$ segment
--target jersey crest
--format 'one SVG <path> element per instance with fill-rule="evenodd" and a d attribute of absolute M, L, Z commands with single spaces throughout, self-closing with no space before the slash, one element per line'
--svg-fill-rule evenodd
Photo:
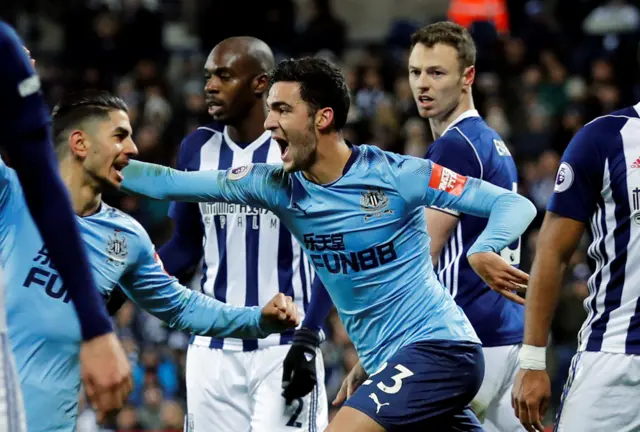
<path fill-rule="evenodd" d="M 126 263 L 126 259 L 128 255 L 128 247 L 126 239 L 124 236 L 119 236 L 119 230 L 115 230 L 112 236 L 108 237 L 106 249 L 107 254 L 109 255 L 107 259 L 108 262 L 124 266 Z"/>
<path fill-rule="evenodd" d="M 393 214 L 393 210 L 387 208 L 389 204 L 389 198 L 385 193 L 379 189 L 372 189 L 366 192 L 361 192 L 360 204 L 361 208 L 366 214 L 363 221 L 367 222 L 373 218 L 389 214 Z"/>

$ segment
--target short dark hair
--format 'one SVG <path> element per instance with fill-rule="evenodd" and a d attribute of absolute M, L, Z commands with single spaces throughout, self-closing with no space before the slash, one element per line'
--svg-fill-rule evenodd
<path fill-rule="evenodd" d="M 111 111 L 118 110 L 128 112 L 128 107 L 124 101 L 108 92 L 96 90 L 86 90 L 65 95 L 54 108 L 52 114 L 52 124 L 54 143 L 56 150 L 67 140 L 65 133 L 68 129 L 75 127 L 81 122 L 91 118 L 101 118 L 106 119 Z"/>
<path fill-rule="evenodd" d="M 270 86 L 277 82 L 295 82 L 299 84 L 301 97 L 314 111 L 326 107 L 332 108 L 334 112 L 334 120 L 333 124 L 336 130 L 342 129 L 345 124 L 350 106 L 350 94 L 344 76 L 338 67 L 324 59 L 313 57 L 304 57 L 297 59 L 287 59 L 280 62 L 269 74 Z"/>
<path fill-rule="evenodd" d="M 476 46 L 470 34 L 465 27 L 449 21 L 443 21 L 428 25 L 415 32 L 411 38 L 411 49 L 417 44 L 425 45 L 428 49 L 437 44 L 442 44 L 447 45 L 453 48 L 457 51 L 460 64 L 462 70 L 475 64 L 476 60 Z"/>

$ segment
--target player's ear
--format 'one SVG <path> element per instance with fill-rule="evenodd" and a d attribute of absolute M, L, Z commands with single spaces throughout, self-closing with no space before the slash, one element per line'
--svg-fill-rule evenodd
<path fill-rule="evenodd" d="M 315 116 L 315 126 L 319 131 L 324 132 L 331 127 L 334 121 L 334 112 L 332 108 L 327 107 L 323 108 L 317 110 Z"/>
<path fill-rule="evenodd" d="M 254 92 L 257 97 L 262 97 L 268 89 L 268 85 L 269 81 L 266 72 L 257 76 L 253 80 L 253 86 Z"/>
<path fill-rule="evenodd" d="M 476 71 L 475 66 L 472 65 L 464 69 L 463 76 L 464 84 L 466 86 L 472 86 L 475 80 Z"/>
<path fill-rule="evenodd" d="M 75 155 L 82 159 L 86 158 L 88 151 L 88 145 L 87 138 L 84 132 L 80 130 L 75 130 L 70 133 L 69 139 L 69 144 L 71 152 Z"/>

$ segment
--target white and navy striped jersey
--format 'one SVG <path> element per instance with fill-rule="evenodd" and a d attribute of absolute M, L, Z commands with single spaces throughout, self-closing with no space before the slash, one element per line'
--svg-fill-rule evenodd
<path fill-rule="evenodd" d="M 588 255 L 593 273 L 588 282 L 589 295 L 584 304 L 588 315 L 578 335 L 579 351 L 599 351 L 613 353 L 640 354 L 640 131 L 639 104 L 598 118 L 588 124 L 573 138 L 564 154 L 557 174 L 554 192 L 548 207 L 548 211 L 585 223 L 592 237 Z"/>
<path fill-rule="evenodd" d="M 203 247 L 202 259 L 190 287 L 213 297 L 220 301 L 237 306 L 251 306 L 264 305 L 279 292 L 292 297 L 301 312 L 307 309 L 314 273 L 300 246 L 276 216 L 270 211 L 245 205 L 211 202 L 213 203 L 185 204 L 199 212 L 198 218 L 201 225 L 199 232 Z M 252 163 L 281 163 L 281 152 L 277 143 L 270 138 L 270 132 L 266 131 L 255 141 L 244 146 L 234 142 L 229 136 L 225 127 L 216 123 L 212 123 L 198 129 L 183 140 L 178 161 L 178 170 L 223 170 Z M 293 329 L 282 334 L 275 334 L 260 340 L 221 339 L 197 336 L 191 338 L 193 344 L 223 349 L 251 351 L 262 347 L 291 343 L 293 334 Z M 172 209 L 185 203 L 175 203 Z"/>

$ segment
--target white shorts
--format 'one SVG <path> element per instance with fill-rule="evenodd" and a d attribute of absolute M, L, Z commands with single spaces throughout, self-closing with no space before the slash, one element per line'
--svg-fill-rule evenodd
<path fill-rule="evenodd" d="M 19 379 L 15 363 L 11 351 L 7 333 L 0 331 L 0 431 L 17 432 L 26 432 L 26 419 Z"/>
<path fill-rule="evenodd" d="M 599 431 L 623 432 L 640 431 L 640 356 L 636 355 L 598 352 L 578 352 L 573 359 L 557 417 L 555 430 L 561 432 L 582 432 Z"/>
<path fill-rule="evenodd" d="M 319 348 L 316 360 L 318 384 L 311 393 L 304 398 L 294 401 L 287 407 L 282 396 L 282 383 L 283 361 L 291 345 L 273 346 L 249 352 L 222 350 L 194 345 L 190 345 L 187 354 L 186 368 L 187 412 L 184 432 L 294 432 L 299 431 L 322 432 L 328 424 L 328 405 L 324 381 L 324 364 Z"/>
<path fill-rule="evenodd" d="M 485 359 L 485 375 L 480 389 L 471 404 L 473 410 L 483 424 L 484 431 L 493 432 L 512 432 L 525 430 L 514 413 L 511 403 L 511 392 L 513 383 L 519 368 L 519 355 L 520 345 L 511 345 L 495 347 L 482 347 Z"/>

